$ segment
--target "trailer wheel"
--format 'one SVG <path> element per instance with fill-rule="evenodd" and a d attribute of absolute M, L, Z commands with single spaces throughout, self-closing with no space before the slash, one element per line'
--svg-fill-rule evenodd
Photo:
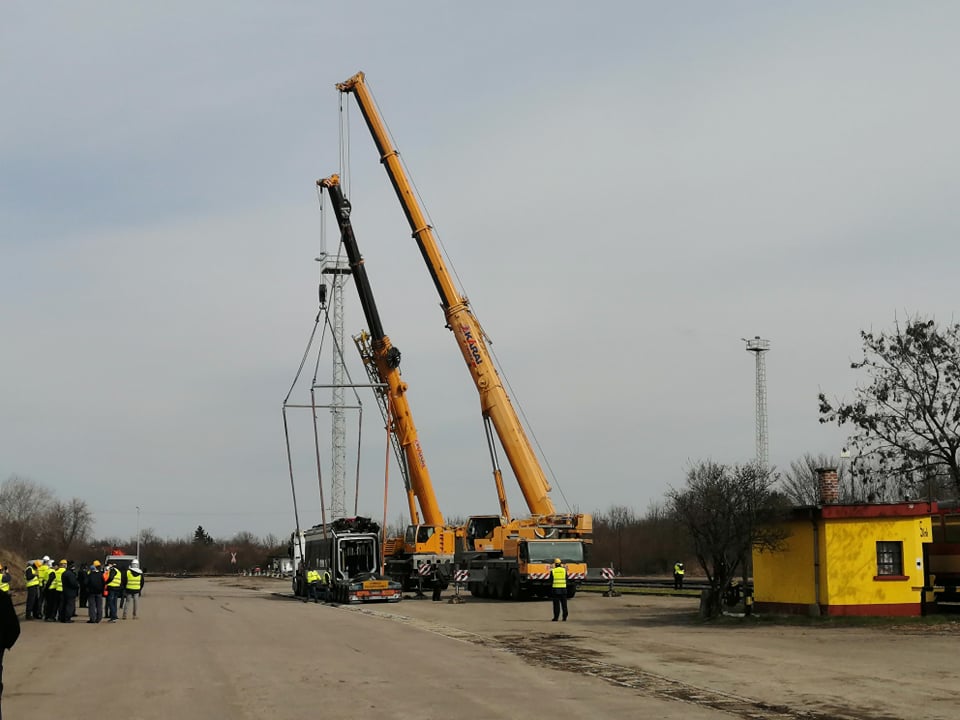
<path fill-rule="evenodd" d="M 577 592 L 577 588 L 575 587 L 568 587 L 567 590 L 567 598 L 574 598 Z"/>

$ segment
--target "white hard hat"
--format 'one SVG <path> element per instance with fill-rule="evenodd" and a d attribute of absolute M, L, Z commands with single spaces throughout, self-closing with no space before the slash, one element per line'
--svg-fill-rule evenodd
<path fill-rule="evenodd" d="M 131 562 L 131 566 L 134 567 L 139 567 L 139 560 L 135 558 Z"/>
<path fill-rule="evenodd" d="M 45 562 L 49 562 L 50 561 L 50 557 L 46 555 L 44 555 L 42 559 L 44 563 Z"/>

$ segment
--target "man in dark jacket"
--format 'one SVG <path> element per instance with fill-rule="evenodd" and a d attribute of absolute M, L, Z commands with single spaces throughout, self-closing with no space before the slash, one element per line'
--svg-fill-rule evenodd
<path fill-rule="evenodd" d="M 76 612 L 76 601 L 79 591 L 79 581 L 76 572 L 76 566 L 74 562 L 70 561 L 61 578 L 62 590 L 63 595 L 61 615 L 59 619 L 61 622 L 72 623 Z"/>
<path fill-rule="evenodd" d="M 77 572 L 79 583 L 79 608 L 87 608 L 87 581 L 86 583 L 89 568 L 87 564 L 81 564 Z"/>
<path fill-rule="evenodd" d="M 102 621 L 103 607 L 103 592 L 105 587 L 101 563 L 96 559 L 92 564 L 86 578 L 87 588 L 87 593 L 88 623 L 98 623 Z"/>
<path fill-rule="evenodd" d="M 16 642 L 20 634 L 20 624 L 11 598 L 8 593 L 0 593 L 0 697 L 2 697 L 3 684 L 2 683 L 3 655 L 5 650 L 11 649 Z"/>

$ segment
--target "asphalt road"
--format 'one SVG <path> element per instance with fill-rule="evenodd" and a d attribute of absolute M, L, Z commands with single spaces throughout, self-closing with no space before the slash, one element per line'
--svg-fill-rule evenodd
<path fill-rule="evenodd" d="M 711 718 L 715 715 L 618 690 L 601 680 L 537 666 L 501 649 L 431 631 L 427 625 L 402 620 L 403 603 L 364 613 L 353 608 L 306 604 L 276 595 L 288 584 L 258 580 L 150 579 L 145 587 L 140 619 L 90 625 L 79 615 L 73 624 L 26 622 L 19 643 L 4 658 L 3 714 L 8 718 L 122 718 L 126 720 L 182 720 L 297 719 L 329 716 L 367 718 L 528 718 L 554 714 L 610 713 L 620 717 Z"/>
<path fill-rule="evenodd" d="M 551 623 L 549 602 L 509 603 L 469 599 L 463 604 L 409 600 L 393 605 L 341 607 L 302 603 L 289 597 L 289 582 L 264 578 L 148 580 L 139 620 L 97 625 L 25 622 L 19 643 L 5 658 L 3 707 L 7 720 L 88 717 L 134 720 L 300 720 L 313 717 L 417 719 L 575 717 L 802 720 L 892 720 L 917 717 L 955 720 L 954 692 L 960 677 L 954 662 L 958 626 L 891 622 L 876 626 L 724 621 L 704 624 L 696 619 L 697 598 L 633 596 L 610 598 L 581 593 L 570 602 L 570 622 Z"/>

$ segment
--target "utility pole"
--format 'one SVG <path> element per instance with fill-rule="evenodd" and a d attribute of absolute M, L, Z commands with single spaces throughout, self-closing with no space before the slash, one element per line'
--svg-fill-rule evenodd
<path fill-rule="evenodd" d="M 755 335 L 753 339 L 740 338 L 746 342 L 746 351 L 754 353 L 756 365 L 756 461 L 763 470 L 767 470 L 769 466 L 766 383 L 766 376 L 764 354 L 770 350 L 770 342 Z"/>

